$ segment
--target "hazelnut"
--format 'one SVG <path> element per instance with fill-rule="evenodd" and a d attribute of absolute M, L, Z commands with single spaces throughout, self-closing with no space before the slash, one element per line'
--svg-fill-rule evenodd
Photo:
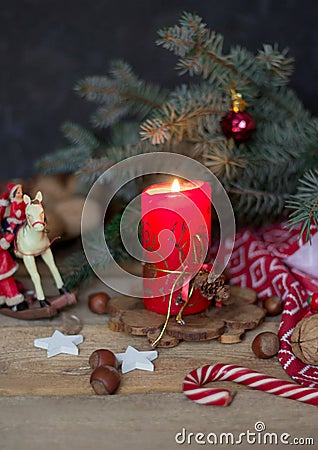
<path fill-rule="evenodd" d="M 102 366 L 106 365 L 107 366 L 111 366 L 117 368 L 118 366 L 118 362 L 114 353 L 109 350 L 105 349 L 99 349 L 94 351 L 91 355 L 89 359 L 89 363 L 90 367 L 94 370 L 99 367 Z"/>
<path fill-rule="evenodd" d="M 272 296 L 265 299 L 262 304 L 263 307 L 266 311 L 268 316 L 275 316 L 283 312 L 283 303 L 281 298 L 277 296 Z"/>
<path fill-rule="evenodd" d="M 120 383 L 120 375 L 118 371 L 115 367 L 105 365 L 99 367 L 95 369 L 91 375 L 90 379 L 90 383 L 93 389 L 97 395 L 102 395 L 113 394 L 117 389 Z"/>
<path fill-rule="evenodd" d="M 93 312 L 97 314 L 106 314 L 107 312 L 107 306 L 110 298 L 108 294 L 104 292 L 96 292 L 98 293 L 91 294 L 89 297 L 88 303 L 89 309 Z"/>
<path fill-rule="evenodd" d="M 255 337 L 252 344 L 252 350 L 255 355 L 262 359 L 267 359 L 272 357 L 276 355 L 279 349 L 279 341 L 278 337 L 275 333 L 269 332 L 262 332 Z"/>

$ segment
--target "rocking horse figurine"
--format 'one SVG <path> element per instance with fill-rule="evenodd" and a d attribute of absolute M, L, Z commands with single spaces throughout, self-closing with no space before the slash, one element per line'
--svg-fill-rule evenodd
<path fill-rule="evenodd" d="M 51 317 L 57 314 L 57 310 L 65 306 L 76 303 L 75 295 L 67 291 L 59 271 L 55 263 L 53 255 L 50 247 L 52 243 L 49 239 L 47 235 L 44 210 L 42 204 L 42 194 L 39 190 L 33 200 L 27 195 L 23 195 L 23 200 L 26 205 L 25 211 L 26 219 L 23 225 L 19 229 L 16 235 L 14 250 L 16 257 L 22 258 L 25 266 L 30 276 L 33 283 L 37 299 L 41 308 L 32 306 L 23 311 L 17 311 L 15 317 L 23 319 L 33 319 L 47 317 Z M 36 256 L 41 256 L 48 267 L 53 277 L 56 286 L 59 291 L 60 296 L 49 302 L 44 293 L 40 276 L 38 272 L 35 260 Z M 8 316 L 14 314 L 7 312 Z"/>

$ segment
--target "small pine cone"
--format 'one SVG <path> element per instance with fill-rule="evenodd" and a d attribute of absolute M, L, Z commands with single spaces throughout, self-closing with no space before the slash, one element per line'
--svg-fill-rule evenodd
<path fill-rule="evenodd" d="M 230 290 L 229 285 L 224 284 L 218 291 L 216 297 L 216 301 L 220 302 L 224 305 L 228 305 L 230 302 Z"/>
<path fill-rule="evenodd" d="M 205 281 L 203 281 L 200 287 L 200 291 L 203 296 L 210 300 L 214 299 L 218 293 L 219 287 L 216 282 L 209 283 L 206 279 Z"/>
<path fill-rule="evenodd" d="M 214 300 L 223 304 L 227 304 L 229 301 L 229 286 L 225 284 L 225 279 L 223 275 L 220 276 L 215 279 L 211 274 L 205 271 L 200 271 L 195 278 L 194 282 L 196 287 L 200 289 L 201 294 L 209 300 Z"/>

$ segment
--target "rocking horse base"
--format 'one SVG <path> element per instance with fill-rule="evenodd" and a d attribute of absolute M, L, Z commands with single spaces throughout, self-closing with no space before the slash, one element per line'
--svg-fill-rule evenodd
<path fill-rule="evenodd" d="M 0 313 L 7 316 L 22 320 L 34 320 L 47 318 L 51 318 L 55 317 L 58 313 L 60 309 L 77 303 L 76 297 L 74 293 L 68 293 L 55 297 L 49 297 L 48 300 L 50 302 L 51 306 L 44 307 L 42 308 L 37 300 L 34 299 L 34 297 L 26 298 L 27 303 L 28 301 L 29 308 L 21 311 L 14 311 L 9 308 L 1 308 Z"/>
<path fill-rule="evenodd" d="M 53 307 L 57 310 L 63 309 L 65 307 L 77 304 L 76 294 L 72 293 L 66 293 L 57 297 L 48 298 L 48 300 Z"/>
<path fill-rule="evenodd" d="M 9 308 L 1 308 L 0 313 L 7 316 L 22 320 L 33 320 L 47 318 L 51 318 L 57 315 L 58 311 L 52 306 L 44 307 L 42 308 L 38 306 L 33 306 L 21 311 L 14 311 Z"/>

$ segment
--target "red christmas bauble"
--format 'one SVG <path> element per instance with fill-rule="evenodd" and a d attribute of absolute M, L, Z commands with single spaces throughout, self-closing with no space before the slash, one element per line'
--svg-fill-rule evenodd
<path fill-rule="evenodd" d="M 317 311 L 318 309 L 318 293 L 313 293 L 311 297 L 309 297 L 309 302 L 308 302 L 311 308 Z"/>
<path fill-rule="evenodd" d="M 232 110 L 222 119 L 221 123 L 222 131 L 226 137 L 235 139 L 237 141 L 245 141 L 249 139 L 255 131 L 256 127 L 255 122 L 252 116 L 247 112 L 243 111 L 236 112 Z"/>

